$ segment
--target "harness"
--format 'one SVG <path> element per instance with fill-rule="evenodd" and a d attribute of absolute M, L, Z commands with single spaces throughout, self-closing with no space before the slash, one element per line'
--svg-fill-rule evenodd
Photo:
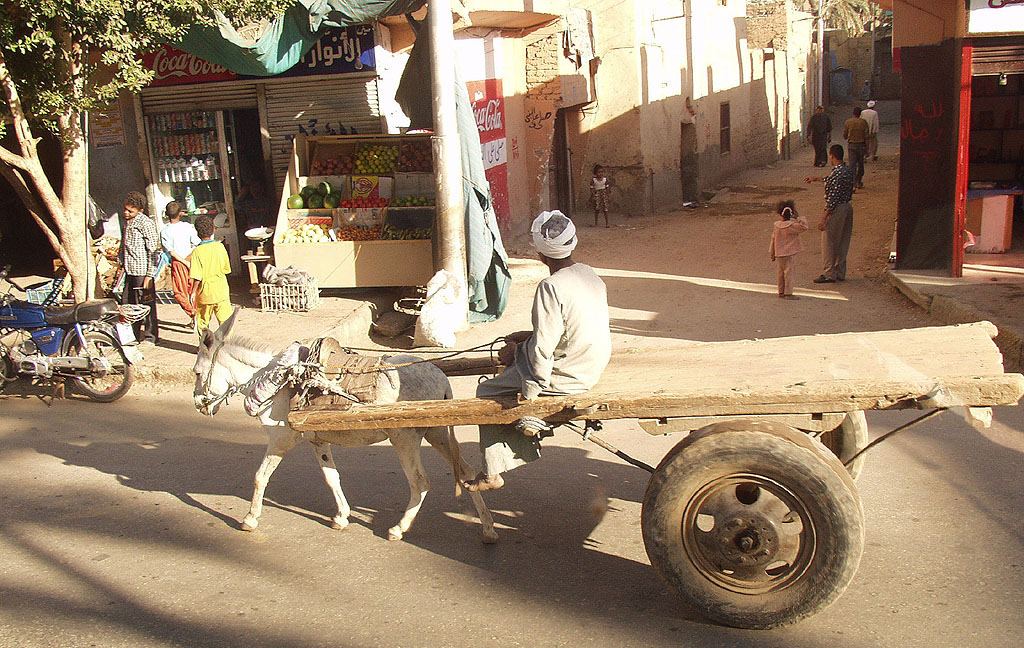
<path fill-rule="evenodd" d="M 319 395 L 334 395 L 346 400 L 351 404 L 372 400 L 373 395 L 365 378 L 369 375 L 389 372 L 404 367 L 433 361 L 424 359 L 395 364 L 383 362 L 381 358 L 359 357 L 355 348 L 341 346 L 334 338 L 316 338 L 308 347 L 300 347 L 299 360 L 293 363 L 275 366 L 262 375 L 258 372 L 243 384 L 230 386 L 223 394 L 210 395 L 210 385 L 219 354 L 227 340 L 222 340 L 213 350 L 209 367 L 202 383 L 202 394 L 198 397 L 197 408 L 201 413 L 212 416 L 215 408 L 228 402 L 231 396 L 264 386 L 266 393 L 261 394 L 256 407 L 250 408 L 247 400 L 247 412 L 255 417 L 268 409 L 274 396 L 287 386 L 295 389 L 296 394 L 292 401 L 293 409 L 307 405 Z M 328 354 L 338 352 L 352 357 L 348 360 L 325 367 L 323 353 L 325 342 L 328 347 Z M 491 348 L 503 338 L 499 338 L 494 341 L 445 354 L 442 359 L 485 348 Z"/>

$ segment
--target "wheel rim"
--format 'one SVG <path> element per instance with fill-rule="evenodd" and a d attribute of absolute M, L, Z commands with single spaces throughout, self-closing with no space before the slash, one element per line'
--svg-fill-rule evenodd
<path fill-rule="evenodd" d="M 692 496 L 684 509 L 682 522 L 683 546 L 695 568 L 708 580 L 733 592 L 755 595 L 784 588 L 797 581 L 811 564 L 816 548 L 815 527 L 807 509 L 793 492 L 781 484 L 764 476 L 739 473 L 718 478 L 705 485 Z"/>
<path fill-rule="evenodd" d="M 102 395 L 107 395 L 115 392 L 120 389 L 125 379 L 126 363 L 119 350 L 116 346 L 106 341 L 87 338 L 88 350 L 79 349 L 78 356 L 83 357 L 100 358 L 110 365 L 110 371 L 98 370 L 87 376 L 79 376 L 78 380 L 85 384 L 93 391 Z"/>

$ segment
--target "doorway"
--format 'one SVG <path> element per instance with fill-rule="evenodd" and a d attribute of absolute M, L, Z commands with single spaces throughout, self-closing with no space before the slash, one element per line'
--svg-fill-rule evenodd
<path fill-rule="evenodd" d="M 225 111 L 225 135 L 228 154 L 228 165 L 238 240 L 243 246 L 248 243 L 244 237 L 245 232 L 250 229 L 263 226 L 273 226 L 276 220 L 276 204 L 273 188 L 269 187 L 262 145 L 258 110 L 254 108 Z"/>
<path fill-rule="evenodd" d="M 699 166 L 697 151 L 697 133 L 696 126 L 692 123 L 681 123 L 680 154 L 681 195 L 684 202 L 696 201 L 698 197 L 698 184 Z"/>
<path fill-rule="evenodd" d="M 572 173 L 571 150 L 568 145 L 566 122 L 566 109 L 557 109 L 555 117 L 553 135 L 549 181 L 553 200 L 553 208 L 557 209 L 571 218 L 573 217 Z"/>

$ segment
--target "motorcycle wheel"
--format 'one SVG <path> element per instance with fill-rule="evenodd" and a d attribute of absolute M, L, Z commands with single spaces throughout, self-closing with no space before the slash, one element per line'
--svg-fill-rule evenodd
<path fill-rule="evenodd" d="M 134 380 L 134 369 L 128 360 L 123 350 L 110 335 L 102 331 L 86 330 L 84 334 L 86 349 L 81 349 L 81 343 L 77 338 L 70 341 L 69 354 L 82 357 L 103 358 L 111 365 L 111 370 L 102 374 L 98 372 L 89 376 L 77 376 L 70 378 L 79 390 L 92 400 L 99 402 L 112 402 L 124 396 L 129 390 Z"/>

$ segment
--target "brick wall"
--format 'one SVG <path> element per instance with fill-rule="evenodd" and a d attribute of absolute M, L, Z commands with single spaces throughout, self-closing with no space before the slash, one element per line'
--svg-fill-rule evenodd
<path fill-rule="evenodd" d="M 551 101 L 557 103 L 561 101 L 561 91 L 559 79 L 559 59 L 562 50 L 560 34 L 553 34 L 547 37 L 526 45 L 526 97 L 530 99 Z"/>

